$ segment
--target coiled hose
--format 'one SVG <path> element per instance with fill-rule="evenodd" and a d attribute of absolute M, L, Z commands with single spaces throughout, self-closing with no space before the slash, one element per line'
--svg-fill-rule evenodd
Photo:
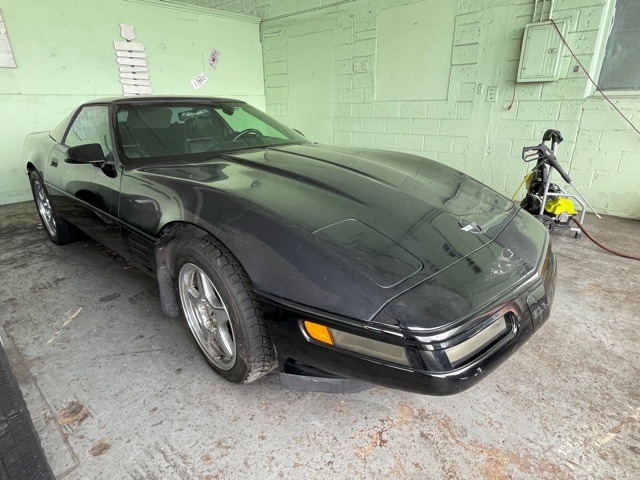
<path fill-rule="evenodd" d="M 575 218 L 570 218 L 590 240 L 598 246 L 604 250 L 613 254 L 621 257 L 640 261 L 640 257 L 625 253 L 614 250 L 606 246 L 594 238 L 579 221 Z"/>

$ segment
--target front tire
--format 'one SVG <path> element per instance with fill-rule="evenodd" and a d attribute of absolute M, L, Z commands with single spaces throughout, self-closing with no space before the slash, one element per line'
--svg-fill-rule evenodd
<path fill-rule="evenodd" d="M 275 356 L 260 307 L 253 291 L 251 281 L 242 267 L 228 249 L 213 237 L 208 235 L 190 240 L 179 250 L 176 261 L 177 283 L 182 310 L 192 333 L 205 358 L 216 372 L 228 381 L 235 383 L 249 383 L 261 377 L 273 369 L 275 365 Z"/>
<path fill-rule="evenodd" d="M 30 181 L 34 198 L 39 215 L 46 232 L 52 242 L 59 245 L 67 244 L 76 240 L 76 234 L 73 226 L 66 221 L 62 216 L 57 213 L 54 207 L 41 175 L 36 170 L 32 170 L 29 174 Z"/>

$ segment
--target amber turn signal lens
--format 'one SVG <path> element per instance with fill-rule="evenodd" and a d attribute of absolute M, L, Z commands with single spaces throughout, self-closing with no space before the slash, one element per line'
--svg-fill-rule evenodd
<path fill-rule="evenodd" d="M 309 336 L 315 340 L 326 344 L 333 345 L 334 343 L 329 329 L 325 326 L 308 321 L 305 320 L 304 323 L 305 328 Z"/>

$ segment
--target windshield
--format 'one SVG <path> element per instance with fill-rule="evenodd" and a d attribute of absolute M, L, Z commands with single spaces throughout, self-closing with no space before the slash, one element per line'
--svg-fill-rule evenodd
<path fill-rule="evenodd" d="M 240 102 L 209 103 L 203 102 L 173 102 L 161 103 L 119 105 L 117 112 L 117 127 L 121 151 L 126 158 L 146 158 L 200 155 L 204 153 L 220 153 L 250 148 L 261 148 L 296 143 L 307 143 L 306 138 L 286 127 L 255 108 Z"/>

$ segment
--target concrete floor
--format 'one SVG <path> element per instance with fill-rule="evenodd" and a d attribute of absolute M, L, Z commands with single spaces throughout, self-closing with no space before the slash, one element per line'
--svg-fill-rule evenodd
<path fill-rule="evenodd" d="M 286 391 L 273 375 L 246 387 L 226 383 L 209 370 L 183 321 L 161 314 L 154 281 L 92 241 L 82 241 L 62 248 L 49 243 L 30 202 L 0 207 L 0 275 L 0 330 L 52 467 L 58 478 L 75 479 L 371 478 L 524 479 L 559 478 L 637 478 L 640 471 L 640 339 L 638 321 L 640 306 L 640 263 L 605 254 L 587 240 L 556 235 L 554 241 L 559 260 L 558 288 L 552 317 L 528 344 L 476 387 L 454 397 L 434 398 L 380 388 L 346 396 Z M 598 222 L 590 217 L 586 223 L 603 241 L 640 254 L 640 222 L 610 218 Z"/>

